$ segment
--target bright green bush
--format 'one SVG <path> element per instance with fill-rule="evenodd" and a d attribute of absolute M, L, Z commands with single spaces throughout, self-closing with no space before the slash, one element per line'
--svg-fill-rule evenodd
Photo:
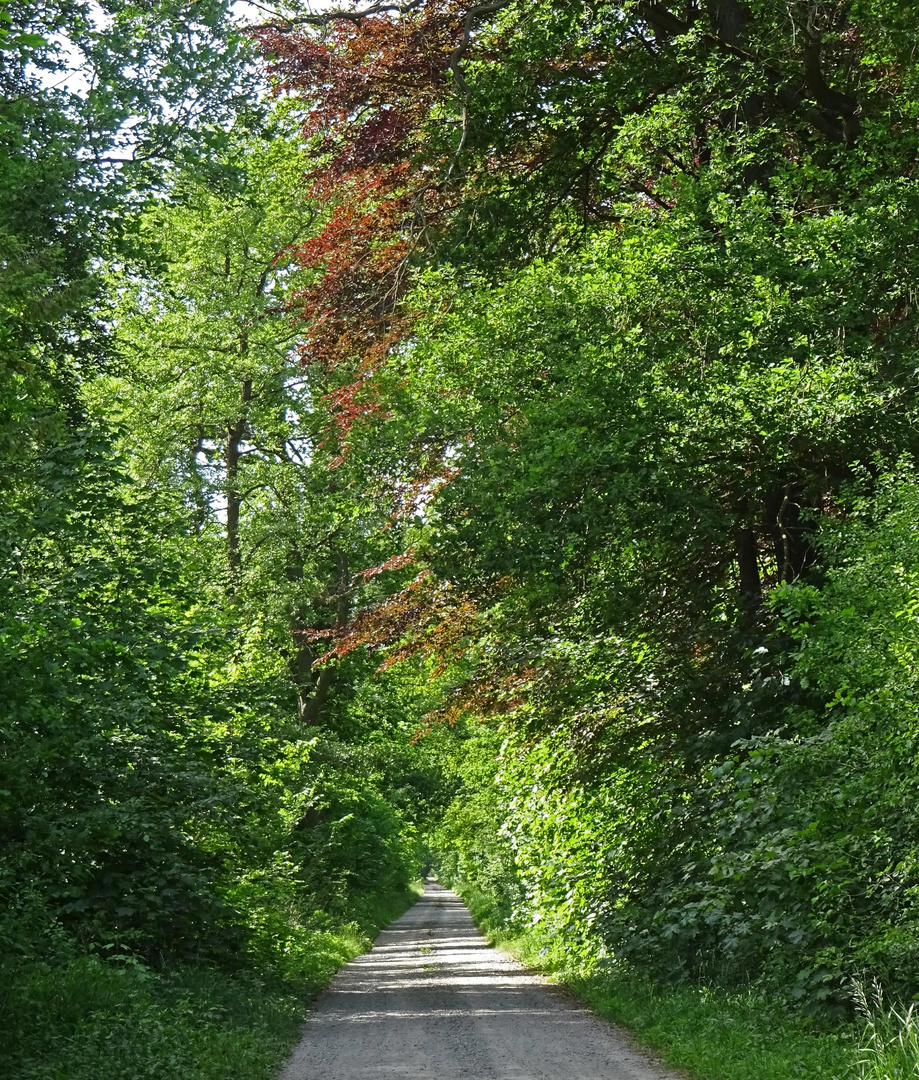
<path fill-rule="evenodd" d="M 365 911 L 365 923 L 323 930 L 290 931 L 283 954 L 276 954 L 272 968 L 260 967 L 255 956 L 232 973 L 210 965 L 169 964 L 157 971 L 131 958 L 105 960 L 98 956 L 78 956 L 52 964 L 34 964 L 5 977 L 0 998 L 0 1021 L 5 1035 L 0 1050 L 0 1067 L 10 1080 L 257 1080 L 275 1076 L 277 1067 L 295 1040 L 307 1001 L 328 982 L 339 966 L 369 948 L 375 931 L 416 899 L 416 893 L 407 891 L 380 898 Z"/>

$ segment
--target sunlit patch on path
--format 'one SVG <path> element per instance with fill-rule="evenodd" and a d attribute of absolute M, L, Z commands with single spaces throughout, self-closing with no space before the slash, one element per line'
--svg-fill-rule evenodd
<path fill-rule="evenodd" d="M 459 897 L 437 885 L 429 884 L 422 900 L 381 934 L 373 950 L 346 966 L 308 1016 L 302 1039 L 281 1080 L 418 1080 L 429 1077 L 438 1080 L 674 1080 L 674 1074 L 667 1073 L 636 1052 L 622 1035 L 510 958 L 487 945 Z"/>

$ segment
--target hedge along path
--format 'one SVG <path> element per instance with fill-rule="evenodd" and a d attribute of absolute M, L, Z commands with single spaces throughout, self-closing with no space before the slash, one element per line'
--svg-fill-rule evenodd
<path fill-rule="evenodd" d="M 626 1035 L 576 1004 L 563 992 L 491 946 L 480 936 L 465 905 L 455 893 L 429 882 L 421 900 L 380 934 L 372 951 L 346 965 L 308 1015 L 301 1041 L 282 1074 L 282 1080 L 511 1080 L 678 1080 L 676 1073 L 666 1071 L 635 1049 Z"/>

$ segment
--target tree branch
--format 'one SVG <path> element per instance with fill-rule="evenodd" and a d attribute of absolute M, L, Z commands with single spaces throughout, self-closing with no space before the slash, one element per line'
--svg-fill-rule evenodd
<path fill-rule="evenodd" d="M 404 2 L 388 2 L 383 1 L 360 8 L 356 7 L 349 10 L 341 8 L 319 13 L 312 13 L 287 17 L 277 13 L 278 22 L 270 22 L 249 27 L 248 31 L 256 31 L 272 29 L 282 33 L 288 33 L 300 26 L 304 25 L 319 28 L 330 26 L 336 22 L 349 21 L 359 26 L 363 19 L 386 13 L 408 14 L 422 6 L 424 0 L 404 0 Z M 254 5 L 266 9 L 261 4 Z"/>
<path fill-rule="evenodd" d="M 470 8 L 465 17 L 462 38 L 451 55 L 448 67 L 453 76 L 461 96 L 462 103 L 460 140 L 452 158 L 443 183 L 449 179 L 464 149 L 468 126 L 468 111 L 471 92 L 462 73 L 460 62 L 469 48 L 474 21 L 478 18 L 495 13 L 508 6 L 512 0 L 492 0 Z"/>
<path fill-rule="evenodd" d="M 832 89 L 826 82 L 822 68 L 822 39 L 809 20 L 802 47 L 804 66 L 804 76 L 807 86 L 816 102 L 830 112 L 841 116 L 845 140 L 847 144 L 851 144 L 860 132 L 859 109 L 858 103 L 851 98 Z"/>
<path fill-rule="evenodd" d="M 787 74 L 771 61 L 763 59 L 714 33 L 707 33 L 702 37 L 706 42 L 738 60 L 759 66 L 771 83 L 776 100 L 783 107 L 803 115 L 812 126 L 833 140 L 851 145 L 859 131 L 859 105 L 851 98 L 831 89 L 826 83 L 820 63 L 821 43 L 819 35 L 809 21 L 803 48 L 803 81 L 797 85 L 788 83 Z M 691 25 L 681 20 L 666 8 L 652 0 L 640 0 L 636 8 L 638 15 L 661 37 L 675 37 L 689 32 Z M 829 113 L 842 118 L 840 122 L 805 105 L 803 92 L 805 88 L 820 107 Z"/>

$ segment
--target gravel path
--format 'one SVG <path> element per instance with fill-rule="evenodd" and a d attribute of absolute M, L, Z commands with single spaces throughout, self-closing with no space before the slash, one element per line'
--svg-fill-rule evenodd
<path fill-rule="evenodd" d="M 585 1080 L 676 1080 L 676 1074 L 666 1072 L 632 1048 L 625 1036 L 571 1001 L 564 993 L 486 943 L 457 894 L 430 883 L 421 901 L 381 933 L 372 951 L 345 966 L 308 1015 L 301 1040 L 281 1080 Z"/>

